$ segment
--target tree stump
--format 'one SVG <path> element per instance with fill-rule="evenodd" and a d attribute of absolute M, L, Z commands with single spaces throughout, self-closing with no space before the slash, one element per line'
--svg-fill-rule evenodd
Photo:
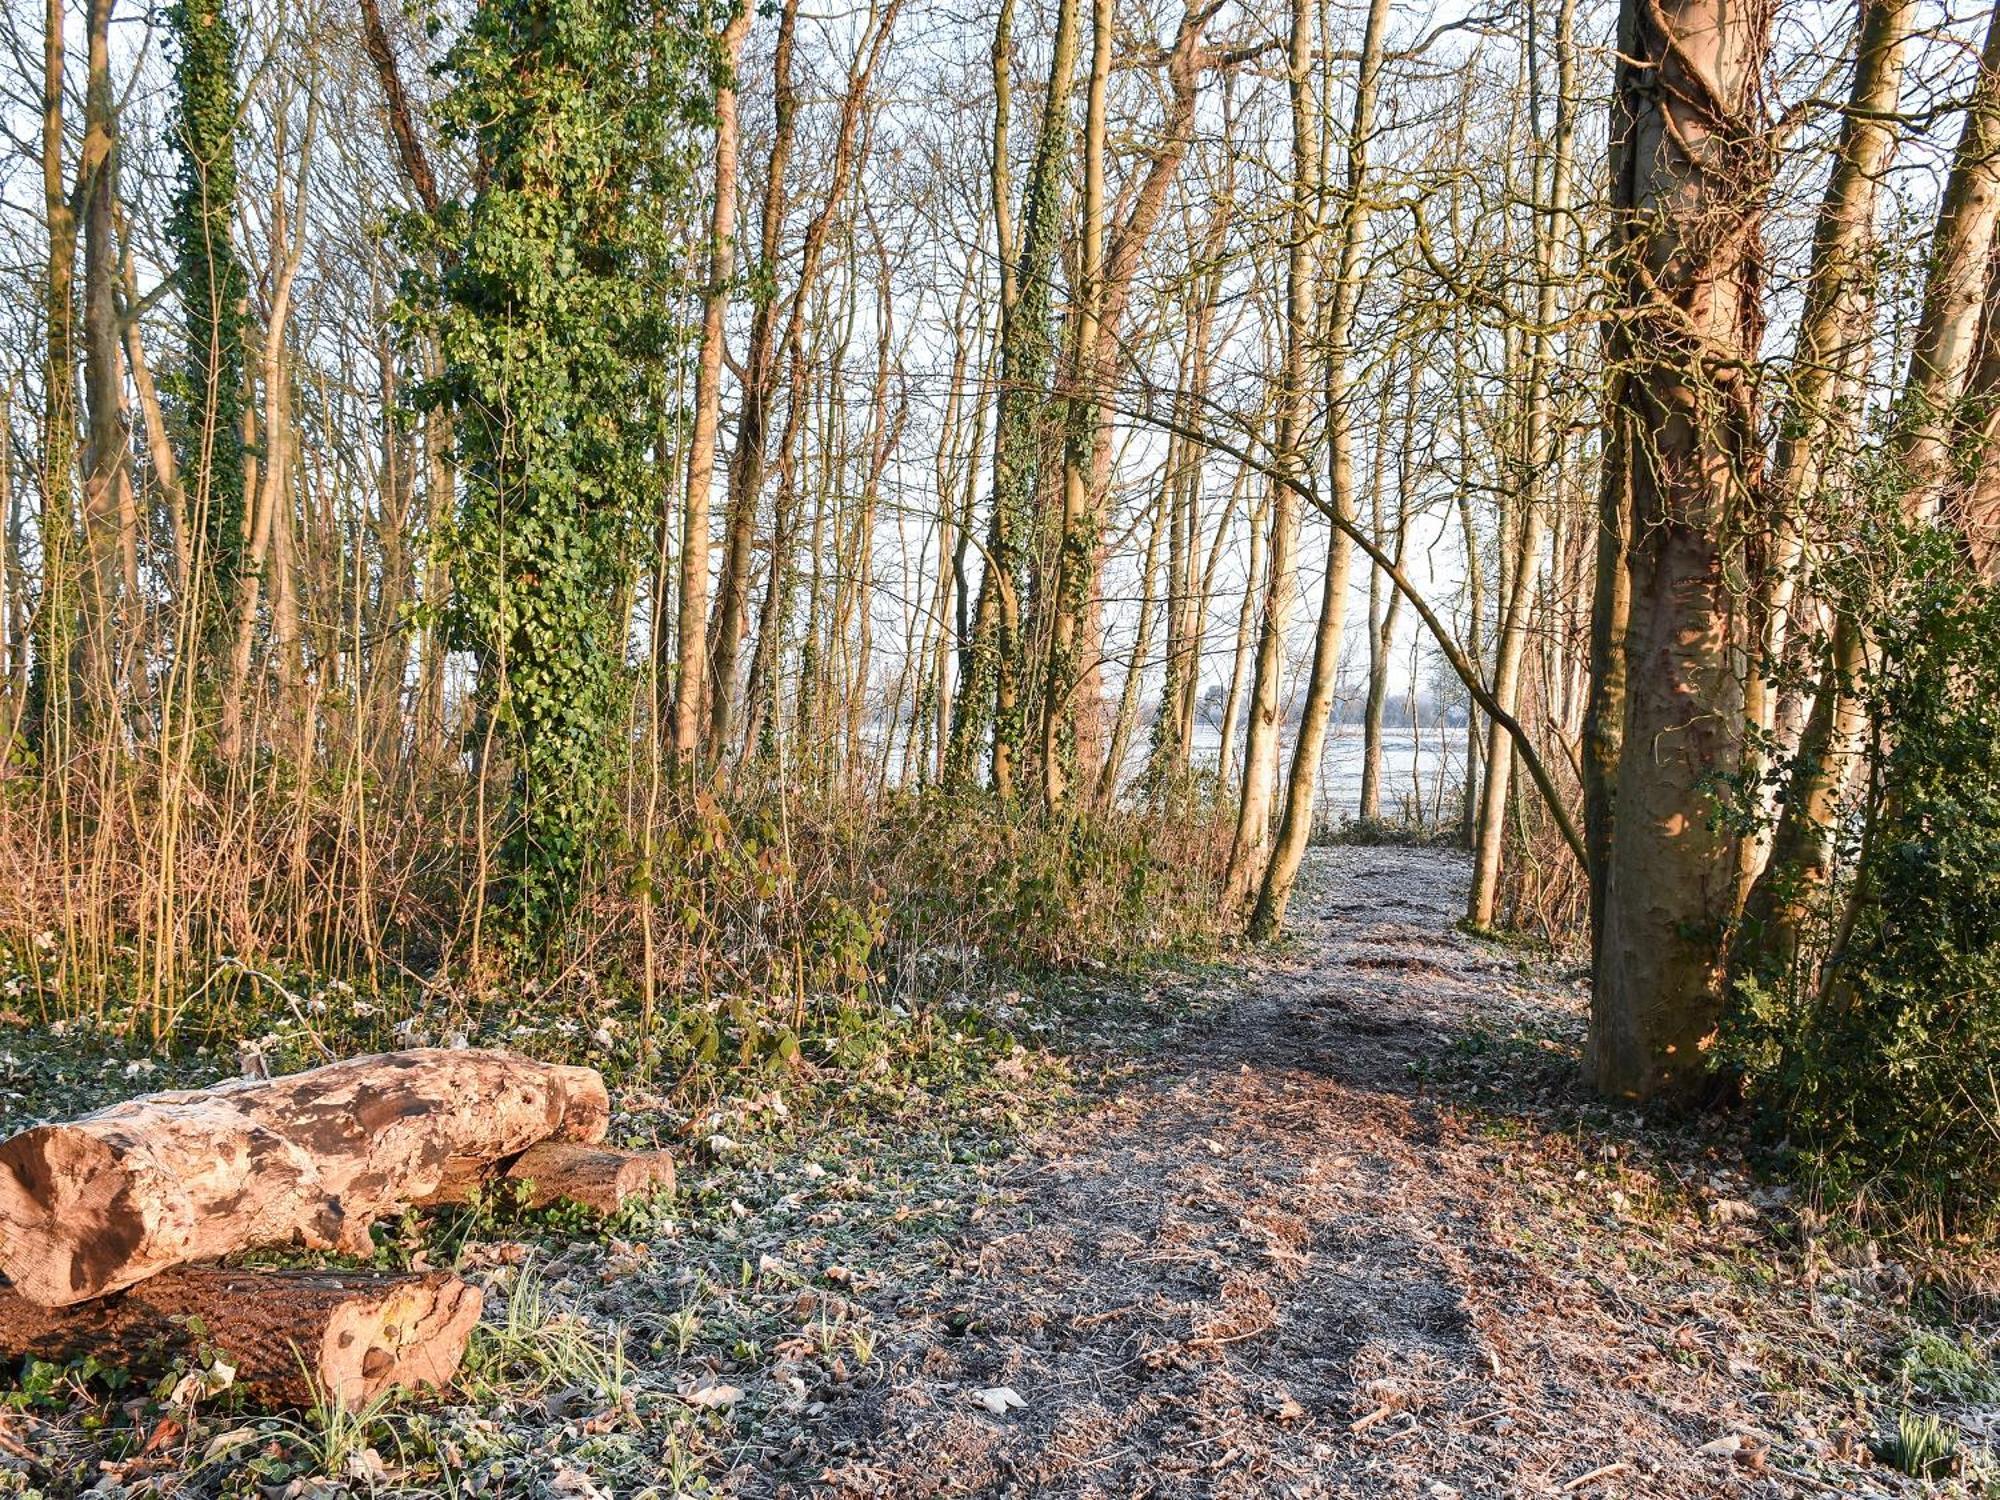
<path fill-rule="evenodd" d="M 244 1249 L 296 1243 L 358 1255 L 370 1254 L 369 1228 L 377 1218 L 428 1199 L 462 1165 L 514 1158 L 545 1139 L 592 1145 L 605 1135 L 610 1107 L 602 1079 L 594 1070 L 535 1062 L 492 1051 L 423 1049 L 351 1059 L 279 1079 L 231 1081 L 209 1089 L 144 1096 L 69 1122 L 36 1127 L 0 1144 L 0 1269 L 26 1299 L 52 1307 L 73 1304 L 133 1285 L 170 1267 L 218 1258 Z"/>

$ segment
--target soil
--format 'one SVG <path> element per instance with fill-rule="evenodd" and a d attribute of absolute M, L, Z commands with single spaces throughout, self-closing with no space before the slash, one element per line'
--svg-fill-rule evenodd
<path fill-rule="evenodd" d="M 1686 1135 L 1594 1109 L 1572 1083 L 1585 999 L 1578 982 L 1456 931 L 1466 866 L 1446 853 L 1377 848 L 1317 852 L 1298 894 L 1288 950 L 1242 967 L 1233 997 L 1153 1076 L 1040 1133 L 998 1184 L 997 1203 L 929 1280 L 881 1307 L 884 1373 L 832 1413 L 819 1444 L 849 1455 L 774 1488 L 781 1495 L 1201 1496 L 1756 1495 L 1890 1492 L 1905 1480 L 1868 1462 L 1865 1369 L 1894 1353 L 1906 1279 L 1863 1246 L 1845 1269 L 1783 1200 Z"/>

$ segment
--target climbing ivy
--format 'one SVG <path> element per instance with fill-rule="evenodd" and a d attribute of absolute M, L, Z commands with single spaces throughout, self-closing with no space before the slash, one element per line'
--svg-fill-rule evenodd
<path fill-rule="evenodd" d="M 246 553 L 244 414 L 247 277 L 230 238 L 238 187 L 235 136 L 238 109 L 236 24 L 222 0 L 177 0 L 168 14 L 176 53 L 177 101 L 174 133 L 179 176 L 169 224 L 187 333 L 185 363 L 172 382 L 180 413 L 180 460 L 186 491 L 194 503 L 203 564 L 198 571 L 204 638 L 212 653 L 221 650 Z"/>
<path fill-rule="evenodd" d="M 653 444 L 669 401 L 669 369 L 686 344 L 682 271 L 694 223 L 697 128 L 712 112 L 716 62 L 714 16 L 702 0 L 483 0 L 444 61 L 443 125 L 474 157 L 474 192 L 444 206 L 429 227 L 442 269 L 424 297 L 445 359 L 429 398 L 454 407 L 462 484 L 454 541 L 452 640 L 477 662 L 478 737 L 505 756 L 509 790 L 499 856 L 498 910 L 512 939 L 546 946 L 576 902 L 610 807 L 630 678 L 623 634 L 641 523 L 663 504 L 663 477 Z"/>

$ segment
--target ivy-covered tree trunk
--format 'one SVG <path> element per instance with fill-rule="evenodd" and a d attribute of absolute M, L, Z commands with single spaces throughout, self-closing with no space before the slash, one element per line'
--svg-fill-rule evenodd
<path fill-rule="evenodd" d="M 247 526 L 244 433 L 246 361 L 244 331 L 248 281 L 231 239 L 238 189 L 235 135 L 238 100 L 236 77 L 238 30 L 223 0 L 178 0 L 169 14 L 176 48 L 178 93 L 174 135 L 180 177 L 169 226 L 186 326 L 186 358 L 178 393 L 185 418 L 180 463 L 190 516 L 182 518 L 192 547 L 190 577 L 205 656 L 218 666 L 232 649 L 234 608 L 245 562 Z"/>
<path fill-rule="evenodd" d="M 971 642 L 955 712 L 946 773 L 947 785 L 967 785 L 980 746 L 991 732 L 993 790 L 1010 799 L 1026 734 L 1022 696 L 1026 646 L 1022 615 L 1030 525 L 1052 422 L 1066 414 L 1065 405 L 1051 402 L 1048 388 L 1054 352 L 1052 302 L 1062 208 L 1062 162 L 1068 145 L 1070 99 L 1079 50 L 1079 0 L 1061 0 L 1044 109 L 1024 201 L 1015 300 L 1005 319 L 994 461 L 993 508 Z"/>
<path fill-rule="evenodd" d="M 662 502 L 660 467 L 650 456 L 671 359 L 687 340 L 671 301 L 678 222 L 692 211 L 693 148 L 714 96 L 716 52 L 710 15 L 619 0 L 484 0 L 446 62 L 446 122 L 477 155 L 477 190 L 470 203 L 445 205 L 433 223 L 456 251 L 435 303 L 445 365 L 438 394 L 454 405 L 462 482 L 451 617 L 456 643 L 478 662 L 477 709 L 506 765 L 507 791 L 495 894 L 502 931 L 514 942 L 544 941 L 579 900 L 594 845 L 611 810 L 628 681 L 620 601 L 630 593 L 641 524 Z"/>
<path fill-rule="evenodd" d="M 43 108 L 43 168 L 48 256 L 44 283 L 45 343 L 43 366 L 43 453 L 39 526 L 43 551 L 43 602 L 37 613 L 36 648 L 23 715 L 24 738 L 44 757 L 60 759 L 62 730 L 67 718 L 68 669 L 75 624 L 71 553 L 74 524 L 73 486 L 78 454 L 74 271 L 78 236 L 77 218 L 66 183 L 63 160 L 65 92 L 64 6 L 61 0 L 48 0 L 45 16 L 45 66 Z"/>

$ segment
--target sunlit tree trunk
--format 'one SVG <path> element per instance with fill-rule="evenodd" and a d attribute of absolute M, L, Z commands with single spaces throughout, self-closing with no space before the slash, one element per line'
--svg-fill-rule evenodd
<path fill-rule="evenodd" d="M 688 444 L 682 517 L 676 628 L 677 664 L 671 738 L 673 756 L 683 771 L 690 771 L 700 749 L 708 652 L 706 635 L 710 561 L 710 501 L 719 423 L 726 314 L 734 269 L 739 133 L 736 76 L 754 7 L 746 0 L 726 24 L 721 40 L 722 74 L 717 91 L 713 190 L 702 333 L 697 369 L 692 428 Z"/>
<path fill-rule="evenodd" d="M 954 787 L 969 784 L 981 745 L 991 738 L 991 787 L 1004 801 L 1014 797 L 1017 764 L 1025 742 L 1021 695 L 1027 670 L 1022 601 L 1032 512 L 1040 491 L 1040 457 L 1049 437 L 1044 428 L 1052 349 L 1052 301 L 1061 214 L 1061 166 L 1069 137 L 1069 105 L 1079 49 L 1079 0 L 1060 0 L 1042 117 L 1025 194 L 1013 304 L 1003 320 L 1001 375 L 996 420 L 992 512 L 973 631 L 957 695 L 946 779 Z"/>
<path fill-rule="evenodd" d="M 1349 530 L 1357 513 L 1353 468 L 1354 401 L 1349 368 L 1362 283 L 1362 264 L 1372 206 L 1368 193 L 1368 172 L 1390 0 L 1371 0 L 1359 60 L 1347 146 L 1332 301 L 1326 327 L 1325 399 L 1328 425 L 1330 530 L 1321 603 L 1310 673 L 1280 821 L 1250 920 L 1251 936 L 1265 939 L 1279 930 L 1309 840 L 1319 771 L 1334 705 L 1352 547 Z M 1294 41 L 1294 68 L 1300 61 L 1299 42 Z"/>
<path fill-rule="evenodd" d="M 1320 123 L 1313 90 L 1313 10 L 1308 0 L 1293 0 L 1287 61 L 1292 140 L 1284 345 L 1278 383 L 1275 442 L 1280 478 L 1273 484 L 1265 586 L 1253 661 L 1242 785 L 1225 883 L 1225 899 L 1240 910 L 1256 891 L 1267 859 L 1279 752 L 1282 646 L 1296 584 L 1299 496 L 1282 478 L 1300 473 L 1306 465 L 1306 362 L 1314 325 L 1314 262 L 1323 226 L 1323 181 L 1319 137 Z"/>
<path fill-rule="evenodd" d="M 1746 779 L 1755 788 L 1765 776 L 1777 705 L 1770 678 L 1782 646 L 1804 535 L 1805 507 L 1825 476 L 1824 457 L 1853 439 L 1858 413 L 1841 410 L 1841 393 L 1862 358 L 1878 279 L 1873 255 L 1879 183 L 1896 141 L 1895 117 L 1914 14 L 1913 0 L 1866 0 L 1861 9 L 1854 82 L 1815 230 L 1814 250 L 1794 352 L 1791 386 L 1779 429 L 1770 484 L 1768 552 L 1753 600 L 1756 650 L 1746 684 Z M 1852 688 L 1863 663 L 1860 633 L 1845 617 L 1837 623 L 1822 665 L 1821 684 L 1796 750 L 1793 777 L 1759 870 L 1760 839 L 1746 839 L 1741 878 L 1748 883 L 1736 964 L 1770 974 L 1789 969 L 1796 959 L 1803 928 L 1832 870 L 1832 829 L 1859 743 L 1863 717 Z"/>
<path fill-rule="evenodd" d="M 1623 633 L 1624 701 L 1601 902 L 1587 1062 L 1599 1091 L 1615 1097 L 1689 1096 L 1708 1086 L 1708 1055 L 1722 1000 L 1722 956 L 1736 895 L 1733 835 L 1714 815 L 1713 788 L 1740 768 L 1744 624 L 1730 540 L 1757 482 L 1758 420 L 1750 378 L 1761 337 L 1758 238 L 1770 172 L 1759 99 L 1772 22 L 1768 8 L 1736 9 L 1707 0 L 1648 5 L 1628 0 L 1621 13 L 1612 136 L 1614 434 L 1615 483 L 1629 489 L 1630 517 L 1623 555 L 1630 602 Z"/>
<path fill-rule="evenodd" d="M 114 218 L 119 160 L 118 122 L 110 75 L 109 32 L 114 0 L 91 0 L 88 12 L 88 66 L 85 133 L 81 169 L 84 186 L 84 364 L 88 437 L 84 493 L 84 578 L 79 675 L 93 724 L 108 731 L 119 711 L 123 684 L 120 671 L 122 612 L 129 602 L 122 588 L 121 558 L 132 541 L 135 518 L 126 436 L 129 423 L 121 368 L 116 304 L 117 252 Z"/>
<path fill-rule="evenodd" d="M 1063 460 L 1061 528 L 1048 657 L 1045 669 L 1040 755 L 1043 805 L 1052 812 L 1064 808 L 1076 769 L 1076 729 L 1073 700 L 1079 674 L 1079 638 L 1093 585 L 1098 522 L 1093 467 L 1103 400 L 1098 352 L 1104 295 L 1106 99 L 1111 68 L 1113 0 L 1092 0 L 1092 48 L 1086 95 L 1080 271 L 1071 366 L 1075 388 L 1069 396 Z"/>
<path fill-rule="evenodd" d="M 1501 536 L 1502 547 L 1513 546 L 1498 623 L 1493 682 L 1493 694 L 1510 715 L 1520 702 L 1520 679 L 1529 641 L 1530 618 L 1541 573 L 1542 548 L 1562 434 L 1554 428 L 1553 372 L 1561 254 L 1570 236 L 1575 102 L 1574 21 L 1576 0 L 1561 0 L 1555 42 L 1557 85 L 1553 134 L 1542 153 L 1547 162 L 1546 199 L 1536 224 L 1535 267 L 1537 290 L 1527 372 L 1528 391 L 1520 462 L 1518 537 Z M 1513 763 L 1507 733 L 1495 722 L 1489 725 L 1484 754 L 1485 774 L 1476 829 L 1472 881 L 1466 916 L 1474 928 L 1492 927 Z"/>

